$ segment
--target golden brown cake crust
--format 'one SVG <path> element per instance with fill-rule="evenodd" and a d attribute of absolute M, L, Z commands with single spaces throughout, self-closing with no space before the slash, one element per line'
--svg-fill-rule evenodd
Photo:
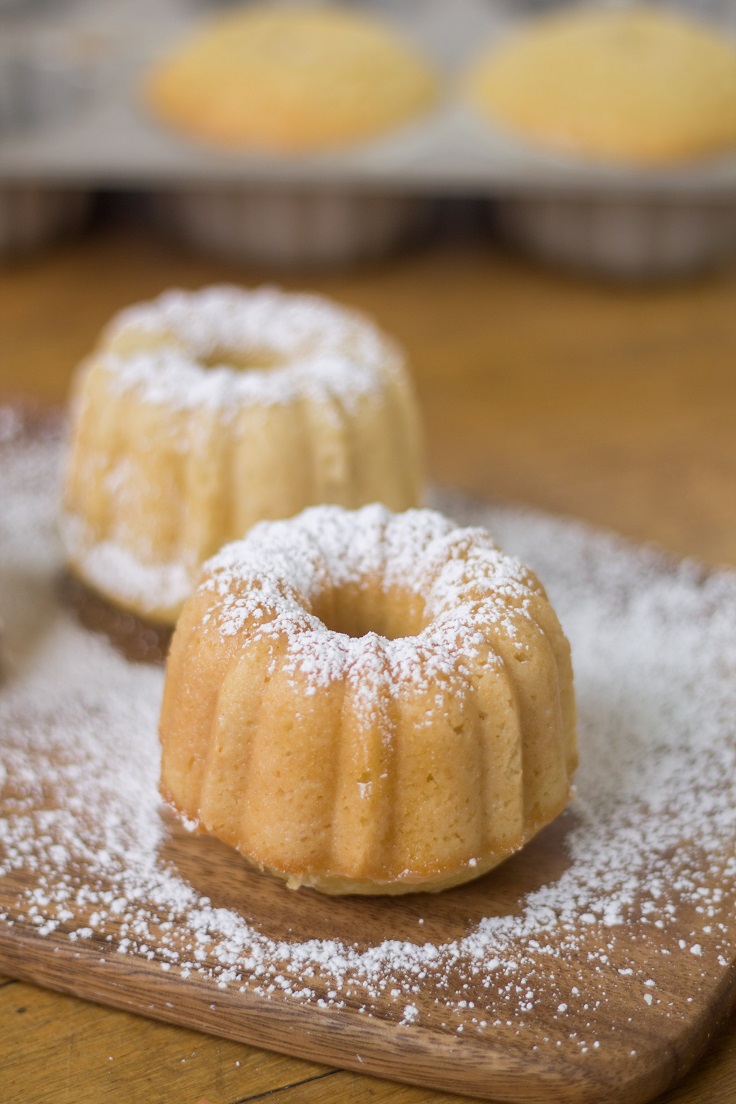
<path fill-rule="evenodd" d="M 479 59 L 470 77 L 470 94 L 477 107 L 499 124 L 545 146 L 594 158 L 651 165 L 690 160 L 736 147 L 736 44 L 725 35 L 681 14 L 642 4 L 612 8 L 570 9 L 531 21 L 499 46 L 494 46 Z"/>
<path fill-rule="evenodd" d="M 188 134 L 222 145 L 285 152 L 309 151 L 359 141 L 408 121 L 428 108 L 436 97 L 436 81 L 427 64 L 386 25 L 365 14 L 331 5 L 278 5 L 256 4 L 217 17 L 181 44 L 150 74 L 144 92 L 147 105 L 168 124 Z"/>
<path fill-rule="evenodd" d="M 357 511 L 317 506 L 286 522 L 262 523 L 244 541 L 227 546 L 206 566 L 202 582 L 185 606 L 171 645 L 161 718 L 162 792 L 187 820 L 237 848 L 255 865 L 285 878 L 290 886 L 307 885 L 329 893 L 396 893 L 441 889 L 481 875 L 520 847 L 567 804 L 577 757 L 570 649 L 538 579 L 518 561 L 501 553 L 485 530 L 459 527 L 432 510 L 411 510 L 399 515 L 374 504 Z"/>

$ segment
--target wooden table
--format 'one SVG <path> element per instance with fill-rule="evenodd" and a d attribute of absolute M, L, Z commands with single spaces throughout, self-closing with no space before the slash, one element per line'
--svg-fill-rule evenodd
<path fill-rule="evenodd" d="M 430 474 L 434 480 L 484 496 L 509 499 L 576 516 L 711 562 L 736 565 L 736 271 L 668 288 L 615 289 L 549 273 L 500 255 L 486 242 L 452 239 L 386 263 L 339 273 L 281 280 L 290 287 L 309 287 L 365 309 L 403 342 L 411 358 L 425 420 Z M 379 1101 L 385 1104 L 448 1104 L 461 1098 L 392 1084 L 261 1051 L 99 1007 L 0 978 L 0 1100 L 5 1104 L 199 1104 L 234 1104 L 268 1097 L 285 1104 Z M 102 324 L 119 307 L 173 285 L 192 287 L 216 281 L 261 282 L 267 274 L 193 257 L 123 227 L 102 226 L 82 241 L 0 271 L 0 393 L 22 393 L 57 403 L 63 399 L 74 363 L 89 350 Z M 736 1099 L 736 1024 L 732 1023 L 685 1083 L 660 1099 L 671 1104 L 726 1104 Z"/>

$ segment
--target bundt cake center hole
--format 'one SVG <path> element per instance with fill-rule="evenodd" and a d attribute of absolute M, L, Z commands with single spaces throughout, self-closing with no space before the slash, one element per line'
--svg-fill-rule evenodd
<path fill-rule="evenodd" d="M 217 348 L 210 352 L 199 357 L 199 362 L 205 369 L 213 369 L 225 367 L 243 372 L 254 371 L 266 371 L 283 366 L 283 359 L 275 350 L 264 347 L 240 348 L 239 349 Z"/>
<path fill-rule="evenodd" d="M 332 589 L 320 596 L 314 607 L 314 612 L 331 631 L 358 638 L 374 633 L 391 640 L 418 635 L 425 627 L 425 614 L 424 601 L 420 595 L 395 587 L 386 589 L 374 584 L 352 584 Z"/>

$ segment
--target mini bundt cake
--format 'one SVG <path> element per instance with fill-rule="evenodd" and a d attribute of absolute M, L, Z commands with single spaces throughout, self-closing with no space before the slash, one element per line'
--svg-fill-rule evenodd
<path fill-rule="evenodd" d="M 227 545 L 206 565 L 199 586 L 185 604 L 171 644 L 161 716 L 162 794 L 186 820 L 238 849 L 252 863 L 285 879 L 290 887 L 306 885 L 328 893 L 398 893 L 442 889 L 479 876 L 517 850 L 566 806 L 577 758 L 570 648 L 538 579 L 517 560 L 502 553 L 484 529 L 459 527 L 431 509 L 395 514 L 376 503 L 353 512 L 336 506 L 316 506 L 289 520 L 261 523 L 242 541 Z"/>
<path fill-rule="evenodd" d="M 224 542 L 239 538 L 258 520 L 291 516 L 312 503 L 331 502 L 353 507 L 377 500 L 399 510 L 417 504 L 420 488 L 419 427 L 413 395 L 401 352 L 364 317 L 314 296 L 286 294 L 267 288 L 250 292 L 221 286 L 195 292 L 173 291 L 122 312 L 109 326 L 98 349 L 80 370 L 73 404 L 71 446 L 65 483 L 60 529 L 71 570 L 106 597 L 141 617 L 173 623 L 203 564 Z"/>

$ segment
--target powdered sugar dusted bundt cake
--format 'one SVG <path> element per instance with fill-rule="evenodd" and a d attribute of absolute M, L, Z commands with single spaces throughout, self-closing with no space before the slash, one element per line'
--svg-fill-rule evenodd
<path fill-rule="evenodd" d="M 420 488 L 418 416 L 401 352 L 363 316 L 315 296 L 285 294 L 270 288 L 247 292 L 233 287 L 215 287 L 195 292 L 169 291 L 154 301 L 129 308 L 112 320 L 99 346 L 80 371 L 73 405 L 71 441 L 60 530 L 70 565 L 81 578 L 114 602 L 144 617 L 173 622 L 204 561 L 227 541 L 241 537 L 259 519 L 289 517 L 312 503 L 331 502 L 354 507 L 377 499 L 398 510 L 417 504 Z"/>
<path fill-rule="evenodd" d="M 479 876 L 515 851 L 565 807 L 577 758 L 570 649 L 541 584 L 522 563 L 502 553 L 484 529 L 461 528 L 432 510 L 411 510 L 398 515 L 377 504 L 352 512 L 336 506 L 316 506 L 287 521 L 264 522 L 210 560 L 176 627 L 168 663 L 161 719 L 162 793 L 187 820 L 231 845 L 259 867 L 283 877 L 293 888 L 304 884 L 329 893 L 394 893 L 442 889 Z"/>

